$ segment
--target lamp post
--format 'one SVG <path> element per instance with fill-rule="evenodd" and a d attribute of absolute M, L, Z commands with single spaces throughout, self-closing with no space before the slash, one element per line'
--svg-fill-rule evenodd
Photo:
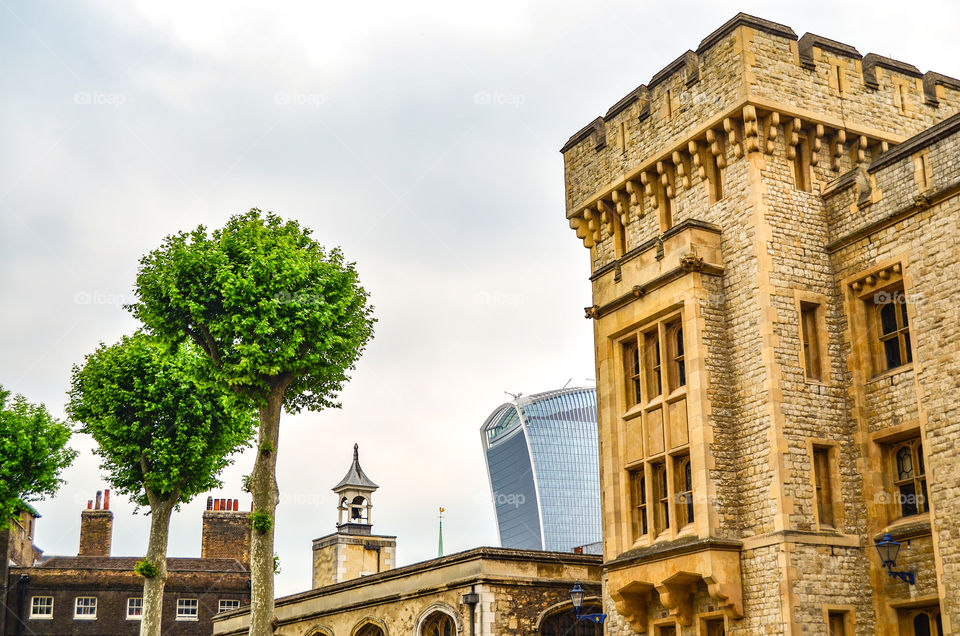
<path fill-rule="evenodd" d="M 585 593 L 579 583 L 576 583 L 571 590 L 570 595 L 578 626 L 580 621 L 603 624 L 607 616 L 605 613 L 593 613 L 581 614 Z"/>
<path fill-rule="evenodd" d="M 882 565 L 887 568 L 888 574 L 893 577 L 904 581 L 911 585 L 915 584 L 915 576 L 913 572 L 901 571 L 893 571 L 895 566 L 901 543 L 893 540 L 890 534 L 886 532 L 881 540 L 876 543 L 876 548 L 882 561 Z"/>

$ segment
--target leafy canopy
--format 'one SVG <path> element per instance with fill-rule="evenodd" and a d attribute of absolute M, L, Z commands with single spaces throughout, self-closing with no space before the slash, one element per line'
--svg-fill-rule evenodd
<path fill-rule="evenodd" d="M 101 468 L 107 472 L 111 483 L 117 491 L 129 495 L 138 505 L 150 505 L 148 491 L 159 499 L 186 503 L 195 495 L 220 486 L 217 476 L 231 462 L 229 455 L 248 445 L 255 425 L 252 409 L 234 394 L 203 380 L 200 374 L 203 356 L 191 345 L 185 344 L 171 351 L 166 344 L 139 332 L 110 347 L 101 344 L 95 352 L 87 356 L 84 366 L 74 366 L 67 410 L 72 418 L 81 423 L 80 430 L 91 435 L 100 446 L 95 452 L 102 457 Z"/>
<path fill-rule="evenodd" d="M 28 501 L 55 494 L 63 481 L 59 476 L 62 470 L 71 464 L 77 453 L 66 445 L 72 432 L 68 425 L 53 418 L 43 405 L 29 404 L 23 396 L 17 394 L 10 403 L 10 392 L 0 387 L 0 529 L 6 528 L 11 520 L 23 510 L 34 512 Z"/>
<path fill-rule="evenodd" d="M 347 262 L 338 248 L 327 251 L 311 238 L 311 231 L 295 221 L 285 221 L 274 214 L 255 209 L 231 217 L 223 228 L 208 234 L 205 227 L 168 236 L 161 247 L 141 258 L 136 290 L 138 301 L 127 308 L 153 333 L 171 344 L 190 339 L 207 353 L 212 378 L 256 399 L 260 405 L 276 382 L 288 382 L 283 406 L 289 412 L 339 406 L 334 401 L 372 334 L 374 320 L 366 291 L 360 285 L 354 263 Z"/>

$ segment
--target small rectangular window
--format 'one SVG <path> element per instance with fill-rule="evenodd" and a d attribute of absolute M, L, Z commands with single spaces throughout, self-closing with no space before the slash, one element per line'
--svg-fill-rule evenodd
<path fill-rule="evenodd" d="M 829 636 L 847 636 L 846 625 L 846 618 L 847 612 L 833 611 L 828 613 L 828 618 Z"/>
<path fill-rule="evenodd" d="M 75 614 L 74 618 L 78 620 L 96 620 L 97 604 L 97 597 L 76 597 L 75 602 Z"/>
<path fill-rule="evenodd" d="M 45 620 L 52 619 L 53 615 L 53 596 L 33 596 L 31 602 L 30 618 L 33 619 Z"/>
<path fill-rule="evenodd" d="M 912 362 L 912 351 L 906 300 L 902 289 L 874 293 L 876 336 L 879 347 L 879 359 L 881 363 L 880 371 L 891 370 Z"/>
<path fill-rule="evenodd" d="M 127 605 L 126 618 L 129 620 L 139 620 L 142 618 L 143 610 L 143 601 L 142 597 L 132 597 L 128 598 Z"/>
<path fill-rule="evenodd" d="M 831 475 L 830 449 L 826 447 L 813 447 L 813 463 L 816 493 L 816 498 L 819 526 L 834 527 L 835 523 L 834 515 L 833 490 Z"/>
<path fill-rule="evenodd" d="M 800 321 L 803 355 L 805 367 L 806 379 L 818 381 L 822 380 L 822 373 L 820 349 L 820 341 L 818 331 L 818 315 L 820 306 L 816 304 L 803 302 L 800 307 Z"/>
<path fill-rule="evenodd" d="M 176 620 L 198 620 L 198 599 L 177 599 Z"/>
<path fill-rule="evenodd" d="M 240 604 L 240 601 L 235 599 L 219 599 L 218 612 L 224 612 L 233 610 L 239 608 Z"/>
<path fill-rule="evenodd" d="M 647 394 L 648 401 L 662 394 L 661 355 L 658 332 L 655 330 L 644 334 L 644 346 L 646 373 Z"/>
<path fill-rule="evenodd" d="M 893 445 L 890 450 L 894 473 L 893 478 L 897 511 L 900 517 L 913 516 L 927 511 L 927 487 L 925 475 L 925 463 L 922 444 L 918 436 Z"/>
<path fill-rule="evenodd" d="M 640 354 L 636 336 L 632 336 L 630 341 L 623 344 L 623 361 L 625 370 L 626 382 L 626 399 L 627 407 L 630 408 L 640 403 L 642 399 L 641 393 L 640 364 Z"/>
<path fill-rule="evenodd" d="M 695 521 L 692 479 L 692 472 L 689 455 L 685 455 L 675 458 L 674 463 L 674 473 L 676 481 L 676 494 L 678 527 L 681 528 Z"/>
<path fill-rule="evenodd" d="M 707 636 L 726 636 L 724 620 L 720 618 L 715 619 L 709 619 L 705 621 L 703 633 Z"/>
<path fill-rule="evenodd" d="M 632 521 L 633 533 L 635 539 L 647 534 L 649 529 L 648 528 L 646 485 L 645 473 L 643 468 L 630 471 L 629 475 L 631 492 Z"/>
<path fill-rule="evenodd" d="M 654 492 L 656 513 L 655 516 L 655 526 L 658 533 L 670 528 L 670 508 L 669 487 L 666 464 L 665 462 L 660 462 L 652 465 L 652 472 L 654 479 Z"/>

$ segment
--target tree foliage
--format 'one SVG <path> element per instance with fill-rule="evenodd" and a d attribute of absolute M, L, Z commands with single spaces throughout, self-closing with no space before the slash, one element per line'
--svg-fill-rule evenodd
<path fill-rule="evenodd" d="M 249 444 L 255 421 L 250 407 L 241 403 L 236 395 L 202 379 L 202 356 L 186 344 L 171 351 L 167 346 L 144 334 L 135 334 L 112 346 L 100 345 L 95 352 L 87 356 L 84 365 L 74 367 L 67 411 L 80 425 L 80 430 L 91 435 L 99 445 L 95 452 L 102 458 L 101 468 L 106 471 L 110 483 L 118 492 L 127 494 L 139 505 L 151 505 L 150 497 L 184 504 L 196 495 L 221 485 L 217 475 L 232 461 L 229 456 Z"/>
<path fill-rule="evenodd" d="M 8 526 L 10 521 L 24 509 L 33 510 L 29 503 L 43 497 L 55 494 L 62 482 L 60 472 L 71 464 L 77 453 L 67 446 L 72 431 L 68 424 L 56 420 L 44 406 L 31 404 L 22 395 L 17 395 L 10 401 L 10 392 L 0 386 L 0 531 Z"/>
<path fill-rule="evenodd" d="M 174 344 L 189 338 L 208 354 L 213 378 L 263 403 L 275 378 L 291 378 L 284 397 L 284 408 L 289 412 L 337 407 L 336 397 L 373 332 L 374 320 L 366 291 L 360 286 L 354 262 L 347 262 L 339 249 L 326 250 L 311 238 L 311 231 L 298 223 L 256 209 L 230 218 L 224 228 L 208 233 L 204 227 L 166 237 L 162 247 L 142 257 L 137 280 L 137 303 L 127 307 L 151 332 Z"/>

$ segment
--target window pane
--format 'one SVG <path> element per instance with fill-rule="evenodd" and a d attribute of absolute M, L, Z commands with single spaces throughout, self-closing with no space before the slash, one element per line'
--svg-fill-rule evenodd
<path fill-rule="evenodd" d="M 888 303 L 881 306 L 880 312 L 881 324 L 881 333 L 885 335 L 893 333 L 897 331 L 896 306 L 892 303 Z"/>
<path fill-rule="evenodd" d="M 917 497 L 914 483 L 910 483 L 899 486 L 899 493 L 901 508 L 901 512 L 902 516 L 909 516 L 918 514 L 917 503 Z"/>
<path fill-rule="evenodd" d="M 906 357 L 907 363 L 912 362 L 912 352 L 911 347 L 910 336 L 909 332 L 905 332 L 903 335 L 905 345 Z"/>
<path fill-rule="evenodd" d="M 892 369 L 901 366 L 901 358 L 898 338 L 894 337 L 883 341 L 886 363 L 886 369 Z"/>
<path fill-rule="evenodd" d="M 901 314 L 902 324 L 903 328 L 908 326 L 907 306 L 901 295 L 899 305 L 901 309 Z"/>
<path fill-rule="evenodd" d="M 906 479 L 911 479 L 914 475 L 911 450 L 909 446 L 904 446 L 899 449 L 897 456 L 898 481 Z"/>

